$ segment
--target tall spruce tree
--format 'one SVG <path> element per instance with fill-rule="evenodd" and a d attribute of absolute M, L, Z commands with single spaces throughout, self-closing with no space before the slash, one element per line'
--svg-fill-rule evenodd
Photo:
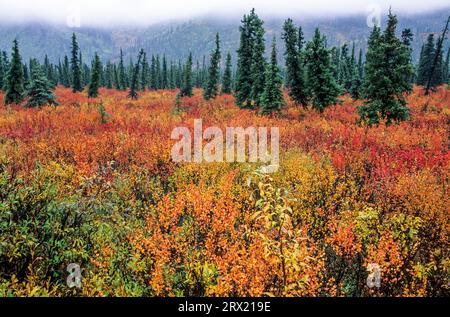
<path fill-rule="evenodd" d="M 26 105 L 28 107 L 39 107 L 45 105 L 57 105 L 52 89 L 52 84 L 50 83 L 45 75 L 44 71 L 40 65 L 35 64 L 32 69 L 31 82 L 28 91 L 27 95 L 29 98 Z"/>
<path fill-rule="evenodd" d="M 126 87 L 130 87 L 131 85 L 132 78 L 134 73 L 134 69 L 135 65 L 132 58 L 130 57 L 128 65 L 125 70 L 126 78 Z"/>
<path fill-rule="evenodd" d="M 208 77 L 208 81 L 204 93 L 204 99 L 207 100 L 213 99 L 219 94 L 220 72 L 220 62 L 221 56 L 220 45 L 220 41 L 219 32 L 216 35 L 216 46 L 215 50 L 211 53 L 211 58 Z"/>
<path fill-rule="evenodd" d="M 222 82 L 222 93 L 227 94 L 231 94 L 232 92 L 232 58 L 230 53 L 228 53 L 226 58 L 225 69 Z"/>
<path fill-rule="evenodd" d="M 155 73 L 155 81 L 156 89 L 161 89 L 162 87 L 162 79 L 161 72 L 162 74 L 161 68 L 161 64 L 159 55 L 156 56 Z"/>
<path fill-rule="evenodd" d="M 255 40 L 255 27 L 254 27 L 256 15 L 254 9 L 253 9 L 249 15 L 244 15 L 240 29 L 240 45 L 238 51 L 237 70 L 235 92 L 237 105 L 242 108 L 254 108 L 254 103 L 252 100 L 252 94 L 254 79 L 253 73 Z"/>
<path fill-rule="evenodd" d="M 88 95 L 90 98 L 94 98 L 98 97 L 98 90 L 101 84 L 101 71 L 102 67 L 100 59 L 97 53 L 95 53 L 94 59 L 92 63 L 92 67 L 91 78 L 88 91 Z"/>
<path fill-rule="evenodd" d="M 402 31 L 402 37 L 401 35 L 402 41 L 402 43 L 409 49 L 410 53 L 410 63 L 412 66 L 412 56 L 413 50 L 411 44 L 412 46 L 412 43 L 414 36 L 411 30 L 412 29 L 407 28 Z M 415 74 L 414 69 L 412 74 L 406 74 L 405 77 L 411 84 L 413 84 L 415 80 Z"/>
<path fill-rule="evenodd" d="M 422 48 L 419 61 L 417 79 L 417 84 L 422 86 L 426 86 L 431 70 L 435 54 L 434 34 L 429 34 L 426 42 Z"/>
<path fill-rule="evenodd" d="M 182 88 L 184 80 L 184 69 L 182 65 L 181 60 L 178 60 L 178 64 L 176 78 L 177 88 Z"/>
<path fill-rule="evenodd" d="M 106 64 L 105 77 L 105 87 L 108 89 L 112 89 L 114 84 L 114 69 L 112 64 L 109 60 Z"/>
<path fill-rule="evenodd" d="M 284 22 L 282 38 L 284 39 L 286 49 L 285 51 L 286 73 L 286 85 L 289 91 L 289 94 L 293 101 L 306 107 L 308 103 L 308 97 L 305 82 L 305 75 L 302 60 L 303 34 L 299 34 L 299 31 L 302 32 L 300 27 L 298 32 L 291 18 Z"/>
<path fill-rule="evenodd" d="M 168 75 L 167 60 L 165 55 L 163 55 L 162 63 L 161 80 L 161 89 L 167 89 L 168 87 Z"/>
<path fill-rule="evenodd" d="M 134 69 L 130 84 L 130 90 L 128 96 L 130 98 L 136 100 L 138 99 L 137 88 L 138 90 L 139 78 L 139 72 L 143 55 L 145 54 L 143 49 L 141 49 L 139 53 L 137 62 L 135 66 L 134 65 Z"/>
<path fill-rule="evenodd" d="M 82 83 L 82 75 L 81 66 L 79 58 L 79 48 L 77 40 L 75 33 L 73 33 L 72 38 L 71 62 L 71 78 L 72 88 L 73 92 L 80 92 L 83 90 Z"/>
<path fill-rule="evenodd" d="M 6 80 L 6 89 L 4 100 L 6 104 L 13 104 L 11 103 L 19 104 L 23 101 L 25 92 L 24 86 L 25 84 L 24 71 L 22 63 L 22 59 L 19 50 L 19 44 L 16 38 L 13 42 L 12 54 L 11 61 L 9 69 Z"/>
<path fill-rule="evenodd" d="M 143 56 L 141 75 L 141 79 L 140 82 L 141 86 L 141 90 L 145 91 L 149 85 L 149 75 L 150 69 L 147 58 L 147 54 L 145 52 Z"/>
<path fill-rule="evenodd" d="M 64 60 L 62 67 L 62 73 L 63 79 L 62 84 L 67 88 L 71 87 L 71 77 L 70 72 L 71 74 L 70 68 L 70 64 L 69 59 L 67 55 L 65 55 Z"/>
<path fill-rule="evenodd" d="M 326 38 L 322 35 L 317 27 L 312 41 L 307 44 L 306 51 L 307 82 L 310 93 L 313 108 L 321 112 L 327 107 L 336 103 L 339 92 L 339 88 L 333 76 L 333 68 L 331 64 L 330 53 L 327 49 L 326 44 Z"/>
<path fill-rule="evenodd" d="M 156 60 L 154 55 L 152 55 L 150 70 L 150 87 L 152 90 L 156 90 L 157 89 L 156 74 Z"/>
<path fill-rule="evenodd" d="M 181 97 L 185 97 L 186 96 L 191 97 L 193 94 L 192 72 L 192 68 L 193 62 L 192 53 L 190 53 L 186 64 L 183 71 L 183 81 L 180 93 Z"/>
<path fill-rule="evenodd" d="M 409 110 L 406 104 L 404 95 L 412 90 L 412 86 L 407 77 L 413 73 L 409 48 L 396 36 L 397 20 L 396 16 L 389 12 L 386 30 L 382 34 L 379 28 L 375 27 L 369 39 L 365 70 L 364 91 L 364 96 L 367 101 L 364 106 L 359 108 L 361 118 L 371 124 L 376 124 L 382 119 L 386 119 L 388 124 L 397 121 L 406 120 L 409 116 Z"/>
<path fill-rule="evenodd" d="M 119 79 L 118 86 L 119 90 L 125 90 L 127 87 L 127 77 L 124 62 L 124 56 L 123 51 L 124 50 L 120 49 L 120 56 L 118 70 L 118 75 Z"/>
<path fill-rule="evenodd" d="M 275 112 L 280 111 L 284 103 L 283 95 L 282 90 L 282 79 L 280 74 L 280 70 L 278 66 L 277 57 L 276 39 L 274 37 L 272 46 L 271 61 L 267 67 L 265 79 L 265 88 L 261 98 L 261 114 L 269 114 Z"/>
<path fill-rule="evenodd" d="M 170 76 L 169 84 L 169 88 L 171 89 L 175 89 L 176 87 L 176 77 L 177 71 L 176 66 L 173 61 L 171 61 L 170 70 L 169 74 L 170 72 L 169 78 Z"/>
<path fill-rule="evenodd" d="M 114 82 L 114 87 L 119 90 L 120 90 L 120 82 L 119 71 L 117 66 L 114 62 L 113 68 Z"/>
<path fill-rule="evenodd" d="M 431 73 L 428 79 L 425 92 L 425 96 L 429 94 L 430 90 L 434 90 L 435 87 L 443 83 L 443 44 L 446 38 L 447 33 L 450 22 L 450 15 L 448 18 L 442 34 L 439 38 L 436 47 L 435 54 L 433 62 L 431 69 Z"/>
<path fill-rule="evenodd" d="M 265 74 L 267 63 L 265 59 L 265 31 L 263 27 L 264 22 L 258 17 L 253 9 L 250 15 L 252 22 L 253 32 L 254 36 L 253 43 L 251 75 L 252 77 L 252 86 L 251 97 L 253 104 L 257 107 L 259 107 L 261 103 L 261 98 L 265 88 Z"/>

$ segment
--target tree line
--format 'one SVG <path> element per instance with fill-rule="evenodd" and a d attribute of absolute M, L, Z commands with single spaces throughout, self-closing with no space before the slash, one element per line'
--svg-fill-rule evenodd
<path fill-rule="evenodd" d="M 391 122 L 408 119 L 409 111 L 404 96 L 411 91 L 413 84 L 424 86 L 427 92 L 449 81 L 450 77 L 449 65 L 450 48 L 444 58 L 443 44 L 446 38 L 448 22 L 441 36 L 435 41 L 435 34 L 430 34 L 422 49 L 418 65 L 413 65 L 411 43 L 413 39 L 411 29 L 402 30 L 401 37 L 397 36 L 397 17 L 389 11 L 386 28 L 382 30 L 375 25 L 369 38 L 367 52 L 355 52 L 355 45 L 344 44 L 340 47 L 327 47 L 327 38 L 317 28 L 312 39 L 306 42 L 301 26 L 296 26 L 291 18 L 283 24 L 282 37 L 285 46 L 284 67 L 279 66 L 277 44 L 274 36 L 271 51 L 266 59 L 264 22 L 253 10 L 242 18 L 240 29 L 240 44 L 234 70 L 230 52 L 226 54 L 223 67 L 220 36 L 216 35 L 216 44 L 207 63 L 206 58 L 195 64 L 191 53 L 185 61 L 168 61 L 165 56 L 154 55 L 150 57 L 143 49 L 139 52 L 136 61 L 131 60 L 126 64 L 121 49 L 118 62 L 107 61 L 104 65 L 96 53 L 89 66 L 84 62 L 76 35 L 72 36 L 71 53 L 55 66 L 46 56 L 42 65 L 35 58 L 24 64 L 20 55 L 18 41 L 14 40 L 10 62 L 7 52 L 0 53 L 0 87 L 5 93 L 5 104 L 21 103 L 26 99 L 29 107 L 56 103 L 53 90 L 56 85 L 70 87 L 75 92 L 87 91 L 89 97 L 96 98 L 100 87 L 129 91 L 128 96 L 137 100 L 139 91 L 165 89 L 180 89 L 179 97 L 192 96 L 194 87 L 203 88 L 203 96 L 206 100 L 213 99 L 222 93 L 235 95 L 237 105 L 242 108 L 257 109 L 263 114 L 278 112 L 285 105 L 284 88 L 295 103 L 306 108 L 311 107 L 321 112 L 328 106 L 338 103 L 338 96 L 347 93 L 356 99 L 364 99 L 364 104 L 358 110 L 362 120 L 370 124 L 377 123 L 382 119 Z"/>

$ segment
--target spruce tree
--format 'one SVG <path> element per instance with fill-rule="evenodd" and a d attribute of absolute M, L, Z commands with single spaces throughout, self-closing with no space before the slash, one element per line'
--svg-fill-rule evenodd
<path fill-rule="evenodd" d="M 265 81 L 265 74 L 266 62 L 264 57 L 265 51 L 265 46 L 263 22 L 256 14 L 253 8 L 249 15 L 244 15 L 240 29 L 240 46 L 238 50 L 238 58 L 236 80 L 235 91 L 237 105 L 243 108 L 254 108 L 260 105 L 261 96 L 264 91 Z"/>
<path fill-rule="evenodd" d="M 101 70 L 102 66 L 100 60 L 100 59 L 97 53 L 95 53 L 94 59 L 92 63 L 92 67 L 91 80 L 89 85 L 88 94 L 89 98 L 94 98 L 98 97 L 98 90 L 100 86 L 101 77 Z"/>
<path fill-rule="evenodd" d="M 113 66 L 109 60 L 106 64 L 105 77 L 105 85 L 107 89 L 111 89 L 113 88 L 114 80 L 114 70 Z"/>
<path fill-rule="evenodd" d="M 162 74 L 161 68 L 161 64 L 159 55 L 156 56 L 155 73 L 155 83 L 156 89 L 161 89 L 162 87 L 162 78 L 161 74 Z"/>
<path fill-rule="evenodd" d="M 230 53 L 228 53 L 226 58 L 225 69 L 223 77 L 222 88 L 222 93 L 227 94 L 231 94 L 232 92 L 232 58 Z"/>
<path fill-rule="evenodd" d="M 307 81 L 313 108 L 321 112 L 327 107 L 336 103 L 339 92 L 339 88 L 333 77 L 333 69 L 331 64 L 330 53 L 327 49 L 326 44 L 326 38 L 322 36 L 318 28 L 316 28 L 314 37 L 311 42 L 308 43 L 306 49 L 306 57 Z"/>
<path fill-rule="evenodd" d="M 128 96 L 130 98 L 136 100 L 138 99 L 137 89 L 138 87 L 139 76 L 139 72 L 141 65 L 141 61 L 144 54 L 144 50 L 142 48 L 139 53 L 137 62 L 135 66 L 134 65 L 134 70 L 132 78 L 130 84 L 130 90 Z"/>
<path fill-rule="evenodd" d="M 221 57 L 220 46 L 220 38 L 218 32 L 216 35 L 216 46 L 215 50 L 211 53 L 211 58 L 208 77 L 208 81 L 204 93 L 204 99 L 209 100 L 215 98 L 219 93 L 220 69 L 220 61 Z"/>
<path fill-rule="evenodd" d="M 64 60 L 62 67 L 63 83 L 62 81 L 63 86 L 64 86 L 67 88 L 71 87 L 71 77 L 70 72 L 71 74 L 70 68 L 70 64 L 69 59 L 67 55 L 65 55 Z"/>
<path fill-rule="evenodd" d="M 242 108 L 251 108 L 251 95 L 253 83 L 252 73 L 253 55 L 253 28 L 252 26 L 253 22 L 250 16 L 244 15 L 240 29 L 240 44 L 238 52 L 237 70 L 235 92 L 237 105 Z"/>
<path fill-rule="evenodd" d="M 413 89 L 407 77 L 413 73 L 409 48 L 396 36 L 397 17 L 389 12 L 386 30 L 382 34 L 379 28 L 375 27 L 370 37 L 366 59 L 364 87 L 364 96 L 367 101 L 364 106 L 359 108 L 361 119 L 365 120 L 370 124 L 376 124 L 382 119 L 386 119 L 388 124 L 394 121 L 406 120 L 409 116 L 409 110 L 406 104 L 404 94 L 409 92 Z"/>
<path fill-rule="evenodd" d="M 170 73 L 169 88 L 171 89 L 175 89 L 176 87 L 176 76 L 177 72 L 175 64 L 171 61 L 170 69 Z"/>
<path fill-rule="evenodd" d="M 208 74 L 208 69 L 206 63 L 206 57 L 207 56 L 203 55 L 202 66 L 200 73 L 201 71 L 201 82 L 200 87 L 205 88 L 206 86 Z"/>
<path fill-rule="evenodd" d="M 417 84 L 422 86 L 426 86 L 428 80 L 429 74 L 430 76 L 433 60 L 434 60 L 435 52 L 434 34 L 429 34 L 427 38 L 426 44 L 422 47 L 422 49 L 419 62 L 417 78 Z"/>
<path fill-rule="evenodd" d="M 186 64 L 183 71 L 183 82 L 182 87 L 180 93 L 181 97 L 185 97 L 186 96 L 190 97 L 193 95 L 192 74 L 192 65 L 193 61 L 192 57 L 192 53 L 190 53 Z"/>
<path fill-rule="evenodd" d="M 78 60 L 79 62 L 81 78 L 81 86 L 83 87 L 87 85 L 86 78 L 88 75 L 86 71 L 85 65 L 83 60 L 83 56 L 81 52 L 80 51 Z"/>
<path fill-rule="evenodd" d="M 119 79 L 118 86 L 119 90 L 125 90 L 127 87 L 127 79 L 125 67 L 124 62 L 124 58 L 123 51 L 124 50 L 120 49 L 120 57 L 118 69 L 118 73 Z"/>
<path fill-rule="evenodd" d="M 412 47 L 413 35 L 412 31 L 408 28 L 407 28 L 402 31 L 402 37 L 401 35 L 402 40 L 402 43 L 408 48 L 410 52 L 409 57 L 410 55 L 410 63 L 412 66 L 412 55 L 413 51 Z M 405 77 L 412 85 L 416 79 L 414 77 L 415 75 L 414 69 L 412 74 L 406 74 Z"/>
<path fill-rule="evenodd" d="M 349 92 L 351 95 L 353 99 L 359 99 L 361 95 L 360 92 L 363 80 L 357 67 L 353 67 L 352 76 L 351 86 L 350 87 Z"/>
<path fill-rule="evenodd" d="M 19 45 L 17 39 L 13 40 L 12 57 L 9 69 L 6 80 L 5 99 L 5 104 L 13 104 L 11 103 L 19 104 L 23 101 L 25 92 L 24 89 L 25 80 L 24 76 L 24 72 L 22 63 L 22 59 L 20 55 L 19 49 Z"/>
<path fill-rule="evenodd" d="M 177 74 L 176 75 L 177 88 L 182 88 L 184 80 L 184 69 L 181 63 L 181 60 L 178 60 Z"/>
<path fill-rule="evenodd" d="M 354 60 L 354 50 L 352 51 L 352 55 L 349 55 L 349 49 L 347 44 L 344 44 L 341 49 L 340 56 L 340 64 L 339 77 L 338 81 L 340 85 L 345 92 L 349 92 L 352 85 L 353 74 Z"/>
<path fill-rule="evenodd" d="M 53 67 L 49 60 L 48 56 L 46 55 L 45 54 L 44 61 L 44 69 L 43 67 L 44 73 L 45 75 L 52 86 L 53 87 L 57 86 L 56 85 L 55 79 L 53 75 Z M 31 71 L 30 69 L 30 73 L 31 75 Z"/>
<path fill-rule="evenodd" d="M 265 79 L 266 79 L 264 91 L 261 98 L 261 114 L 269 114 L 275 112 L 280 111 L 284 103 L 283 95 L 282 90 L 282 79 L 280 74 L 280 70 L 278 66 L 277 57 L 276 41 L 274 36 L 271 57 L 271 63 L 267 67 Z"/>
<path fill-rule="evenodd" d="M 167 89 L 168 87 L 168 72 L 166 56 L 164 54 L 163 57 L 162 63 L 161 80 L 161 89 Z"/>
<path fill-rule="evenodd" d="M 141 86 L 141 90 L 145 91 L 149 85 L 149 75 L 150 69 L 147 58 L 147 54 L 145 52 L 143 56 L 141 75 L 141 80 L 140 82 Z"/>
<path fill-rule="evenodd" d="M 134 73 L 135 65 L 132 58 L 130 56 L 130 59 L 127 67 L 126 68 L 126 72 L 125 70 L 126 76 L 126 87 L 130 87 L 131 85 L 132 78 Z"/>
<path fill-rule="evenodd" d="M 156 90 L 157 88 L 156 71 L 156 60 L 154 55 L 153 55 L 151 60 L 150 75 L 150 87 L 152 90 Z"/>
<path fill-rule="evenodd" d="M 252 77 L 252 83 L 251 98 L 253 103 L 257 108 L 261 102 L 261 98 L 265 88 L 265 73 L 266 69 L 265 50 L 265 31 L 263 27 L 264 22 L 258 17 L 253 9 L 250 15 L 251 20 L 253 25 L 252 31 L 254 35 L 253 43 L 251 75 Z"/>
<path fill-rule="evenodd" d="M 443 45 L 448 29 L 450 21 L 450 16 L 449 16 L 441 36 L 439 38 L 436 47 L 435 54 L 430 73 L 426 86 L 425 95 L 429 95 L 430 89 L 434 90 L 435 87 L 443 83 Z"/>
<path fill-rule="evenodd" d="M 33 66 L 31 80 L 27 95 L 29 98 L 26 105 L 28 107 L 39 107 L 45 105 L 57 105 L 52 89 L 52 85 L 45 76 L 44 71 L 40 65 L 37 64 Z"/>
<path fill-rule="evenodd" d="M 197 59 L 196 63 L 194 79 L 195 77 L 195 86 L 196 88 L 200 88 L 202 87 L 201 76 L 201 72 L 200 63 Z"/>
<path fill-rule="evenodd" d="M 302 32 L 300 27 L 298 32 L 292 20 L 289 19 L 285 21 L 283 28 L 283 33 L 282 37 L 284 40 L 286 49 L 285 53 L 286 71 L 286 85 L 289 91 L 289 94 L 293 101 L 306 107 L 308 102 L 308 97 L 306 89 L 304 69 L 302 63 L 303 34 L 298 33 Z"/>
<path fill-rule="evenodd" d="M 80 92 L 83 90 L 82 83 L 82 79 L 81 66 L 79 58 L 79 48 L 77 40 L 75 33 L 73 33 L 72 38 L 71 64 L 71 78 L 72 88 L 73 92 Z"/>
<path fill-rule="evenodd" d="M 113 67 L 114 83 L 114 87 L 119 90 L 120 90 L 120 81 L 118 68 L 116 64 L 114 63 Z"/>

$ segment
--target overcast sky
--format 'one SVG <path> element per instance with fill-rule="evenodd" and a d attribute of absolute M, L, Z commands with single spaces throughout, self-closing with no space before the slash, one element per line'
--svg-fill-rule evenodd
<path fill-rule="evenodd" d="M 279 16 L 283 17 L 309 15 L 319 16 L 324 15 L 339 15 L 355 13 L 364 13 L 369 14 L 374 12 L 380 8 L 384 13 L 390 5 L 395 12 L 402 12 L 415 13 L 450 7 L 449 0 L 394 0 L 388 1 L 364 0 L 245 0 L 0 0 L 0 20 L 12 21 L 43 20 L 61 23 L 88 25 L 139 24 L 151 24 L 176 19 L 185 19 L 208 15 L 240 16 L 254 7 L 262 17 Z"/>

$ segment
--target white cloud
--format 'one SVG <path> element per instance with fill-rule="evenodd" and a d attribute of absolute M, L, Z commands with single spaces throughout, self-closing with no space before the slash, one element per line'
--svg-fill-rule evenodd
<path fill-rule="evenodd" d="M 82 25 L 141 24 L 152 24 L 172 19 L 184 19 L 198 16 L 211 15 L 240 16 L 254 7 L 261 16 L 281 16 L 285 17 L 307 15 L 339 15 L 366 12 L 371 4 L 379 4 L 382 10 L 387 10 L 390 5 L 395 12 L 406 12 L 415 13 L 440 8 L 449 7 L 448 0 L 393 0 L 389 1 L 365 0 L 312 0 L 177 0 L 38 0 L 0 0 L 0 7 L 5 9 L 0 11 L 0 20 L 13 21 L 20 21 L 34 19 L 63 23 L 68 20 L 77 21 L 79 11 L 79 19 Z"/>

